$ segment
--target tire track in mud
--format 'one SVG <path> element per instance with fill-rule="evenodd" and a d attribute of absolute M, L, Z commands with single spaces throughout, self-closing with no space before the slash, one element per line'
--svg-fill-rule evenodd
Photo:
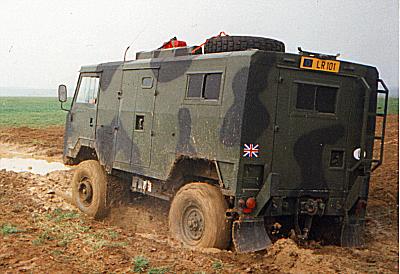
<path fill-rule="evenodd" d="M 106 219 L 106 222 L 126 229 L 132 232 L 145 235 L 143 237 L 152 237 L 160 240 L 167 241 L 169 240 L 168 217 L 170 203 L 156 198 L 133 193 L 130 198 L 130 201 L 126 204 L 112 208 L 109 215 Z"/>

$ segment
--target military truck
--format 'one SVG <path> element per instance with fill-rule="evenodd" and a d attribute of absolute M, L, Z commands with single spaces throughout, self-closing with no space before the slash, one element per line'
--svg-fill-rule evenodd
<path fill-rule="evenodd" d="M 170 201 L 169 227 L 173 236 L 187 246 L 227 248 L 233 244 L 238 252 L 262 250 L 279 237 L 294 235 L 298 239 L 317 238 L 335 240 L 343 246 L 362 246 L 370 175 L 382 163 L 388 90 L 375 67 L 339 60 L 336 56 L 299 50 L 299 54 L 287 53 L 282 42 L 270 38 L 242 36 L 219 36 L 207 39 L 204 49 L 170 41 L 169 46 L 147 52 L 137 52 L 135 60 L 105 63 L 81 68 L 76 90 L 66 120 L 64 155 L 65 163 L 78 165 L 72 183 L 73 200 L 81 211 L 95 218 L 104 218 L 114 202 L 130 192 L 138 192 Z M 59 101 L 66 102 L 66 86 L 59 85 Z M 377 108 L 378 94 L 386 99 L 382 111 Z M 377 119 L 383 120 L 380 127 L 376 127 Z"/>

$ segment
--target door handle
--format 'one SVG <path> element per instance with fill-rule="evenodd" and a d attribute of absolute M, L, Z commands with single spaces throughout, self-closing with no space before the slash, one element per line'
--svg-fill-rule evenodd
<path fill-rule="evenodd" d="M 93 119 L 91 116 L 90 119 L 89 123 L 90 127 L 93 127 Z"/>

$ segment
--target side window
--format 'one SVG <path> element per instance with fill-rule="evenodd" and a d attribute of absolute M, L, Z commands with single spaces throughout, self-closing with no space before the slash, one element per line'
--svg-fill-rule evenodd
<path fill-rule="evenodd" d="M 78 94 L 76 99 L 76 103 L 96 104 L 98 91 L 99 89 L 99 77 L 93 76 L 83 76 L 81 79 L 79 87 Z"/>
<path fill-rule="evenodd" d="M 221 82 L 221 78 L 222 74 L 220 73 L 214 73 L 212 74 L 206 74 L 205 76 L 204 93 L 203 98 L 209 100 L 217 100 L 219 99 L 219 95 Z"/>
<path fill-rule="evenodd" d="M 188 85 L 187 98 L 201 98 L 202 96 L 202 90 L 204 74 L 190 74 L 192 75 L 188 75 Z"/>
<path fill-rule="evenodd" d="M 153 84 L 153 78 L 151 77 L 142 77 L 142 82 L 141 86 L 142 88 L 146 88 L 148 89 L 152 88 Z"/>
<path fill-rule="evenodd" d="M 335 113 L 336 107 L 336 101 L 338 88 L 332 87 L 322 86 L 300 83 L 298 83 L 296 101 L 296 108 L 302 110 L 307 110 L 320 113 Z"/>
<path fill-rule="evenodd" d="M 219 96 L 221 84 L 222 73 L 200 73 L 196 74 L 188 74 L 188 84 L 186 98 L 190 99 L 219 100 Z"/>

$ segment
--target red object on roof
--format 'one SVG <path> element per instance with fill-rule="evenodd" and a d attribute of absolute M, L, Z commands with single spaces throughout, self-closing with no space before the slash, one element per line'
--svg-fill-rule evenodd
<path fill-rule="evenodd" d="M 188 44 L 184 41 L 177 40 L 177 38 L 175 37 L 169 40 L 169 41 L 164 43 L 160 48 L 161 49 L 165 49 L 181 47 L 186 47 L 187 45 Z"/>

